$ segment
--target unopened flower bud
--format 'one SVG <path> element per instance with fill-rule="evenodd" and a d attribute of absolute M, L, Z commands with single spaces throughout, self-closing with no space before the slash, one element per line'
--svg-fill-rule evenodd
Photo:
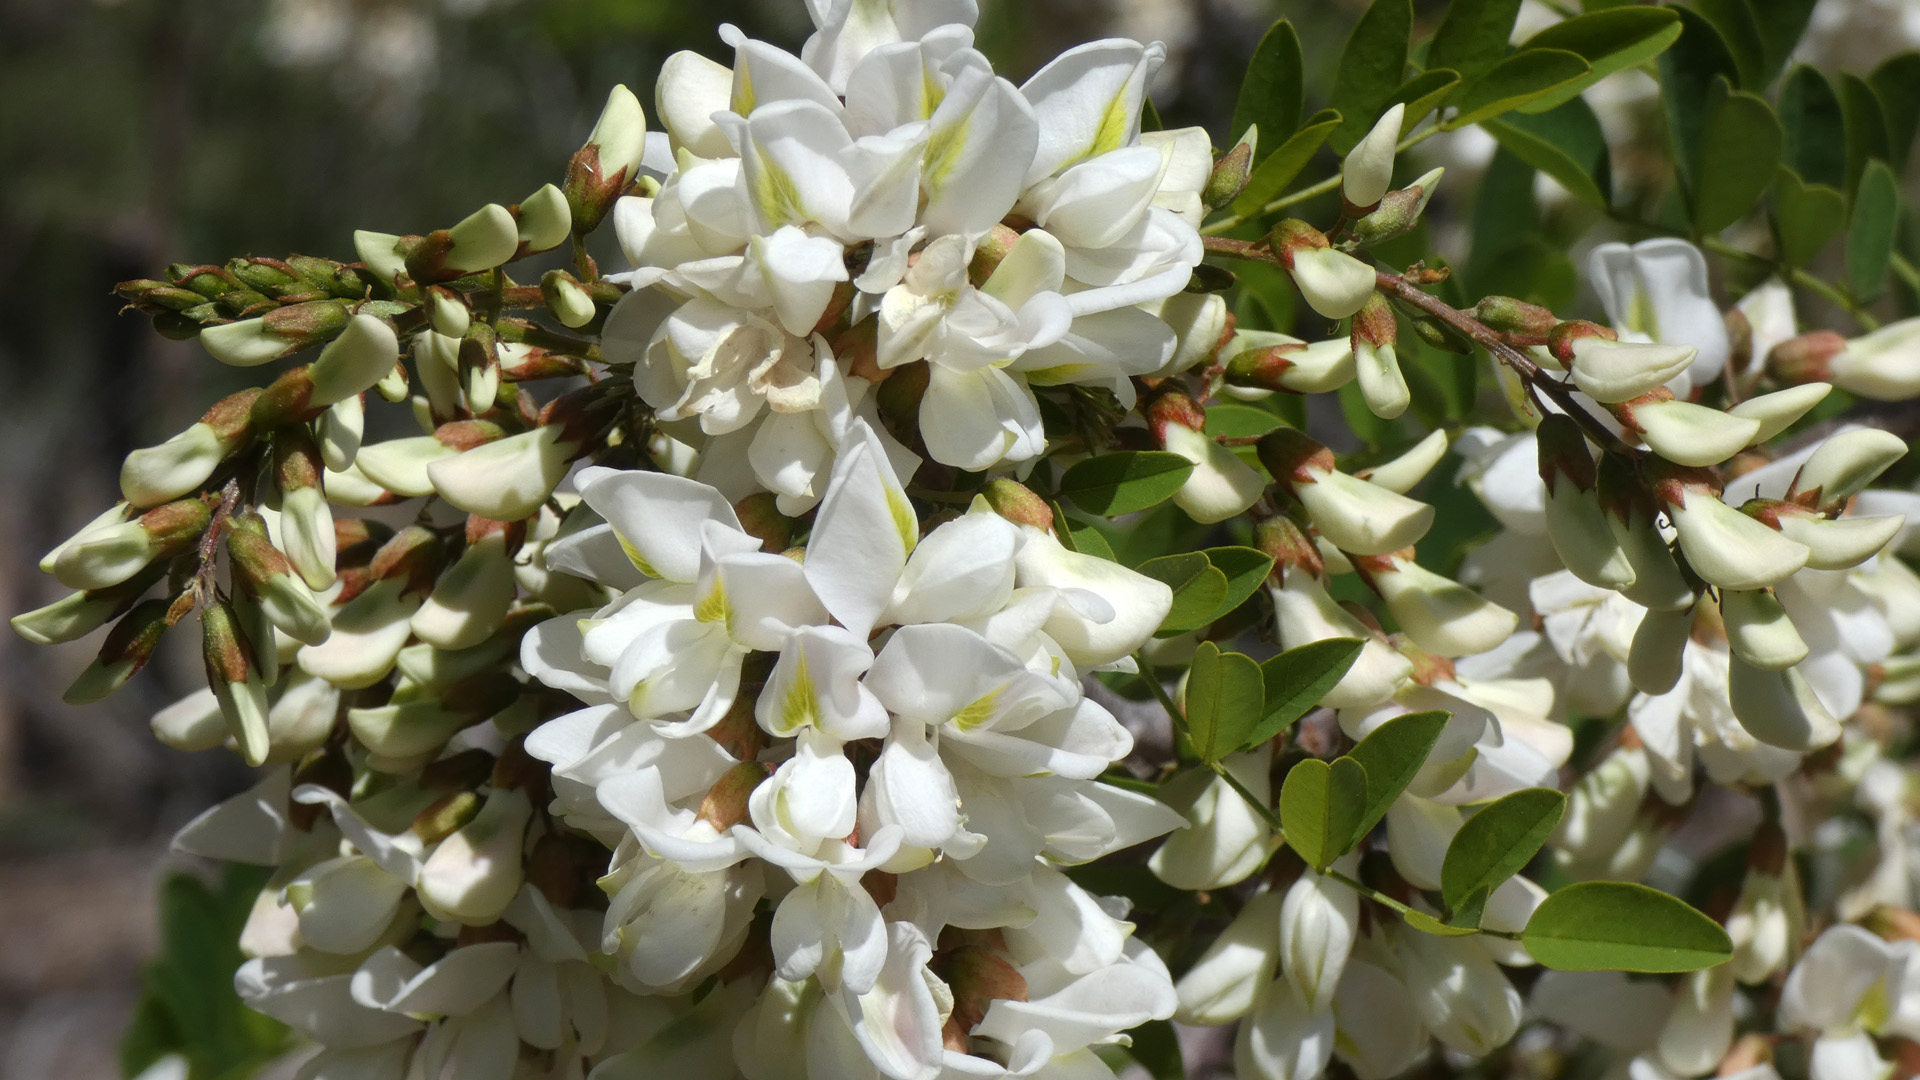
<path fill-rule="evenodd" d="M 523 879 L 522 845 L 533 807 L 525 790 L 515 789 L 494 789 L 476 817 L 440 843 L 422 865 L 416 889 L 423 907 L 437 918 L 480 926 L 497 920 L 520 889 Z"/>
<path fill-rule="evenodd" d="M 229 730 L 249 765 L 257 766 L 265 762 L 270 746 L 267 693 L 253 651 L 230 604 L 224 601 L 213 601 L 202 610 L 203 652 L 209 686 L 218 701 Z"/>
<path fill-rule="evenodd" d="M 1402 414 L 1410 403 L 1410 392 L 1396 357 L 1397 330 L 1395 317 L 1387 301 L 1379 293 L 1370 293 L 1361 309 L 1353 315 L 1351 339 L 1359 385 L 1368 407 L 1377 416 L 1390 420 Z"/>
<path fill-rule="evenodd" d="M 1396 493 L 1404 494 L 1419 484 L 1444 457 L 1450 444 L 1445 431 L 1435 430 L 1398 457 L 1356 473 L 1357 477 Z"/>
<path fill-rule="evenodd" d="M 159 576 L 158 567 L 122 583 L 103 589 L 78 591 L 42 608 L 12 616 L 9 623 L 24 639 L 39 645 L 57 644 L 76 640 L 126 612 L 136 599 L 150 587 Z"/>
<path fill-rule="evenodd" d="M 733 508 L 743 530 L 760 541 L 762 551 L 779 552 L 787 550 L 792 544 L 794 532 L 794 520 L 778 512 L 777 496 L 770 492 L 757 492 L 734 503 Z"/>
<path fill-rule="evenodd" d="M 427 470 L 429 465 L 502 438 L 502 428 L 489 421 L 474 420 L 444 423 L 431 435 L 392 440 L 363 448 L 354 465 L 370 480 L 394 494 L 409 498 L 432 494 L 435 486 Z"/>
<path fill-rule="evenodd" d="M 1384 243 L 1407 233 L 1418 224 L 1444 172 L 1443 168 L 1434 168 L 1407 187 L 1385 193 L 1376 208 L 1350 225 L 1349 236 L 1361 247 L 1368 247 Z"/>
<path fill-rule="evenodd" d="M 1485 950 L 1466 938 L 1442 937 L 1410 931 L 1397 935 L 1396 942 L 1408 988 L 1430 1032 L 1449 1050 L 1476 1057 L 1485 1056 L 1506 1043 L 1516 1031 L 1523 1013 L 1520 995 Z"/>
<path fill-rule="evenodd" d="M 1640 343 L 1623 343 L 1596 336 L 1573 338 L 1569 347 L 1572 358 L 1568 365 L 1575 386 L 1602 404 L 1624 402 L 1653 392 L 1688 369 L 1697 354 L 1695 347 Z"/>
<path fill-rule="evenodd" d="M 253 439 L 249 410 L 259 390 L 247 390 L 222 400 L 209 410 L 199 422 L 158 446 L 132 451 L 121 468 L 120 485 L 124 498 L 135 508 L 151 507 L 195 491 L 227 456 Z"/>
<path fill-rule="evenodd" d="M 1734 1034 L 1733 1001 L 1736 982 L 1730 969 L 1724 965 L 1688 973 L 1680 980 L 1674 1005 L 1659 1033 L 1656 1048 L 1660 1061 L 1680 1076 L 1699 1076 L 1714 1070 L 1732 1045 Z"/>
<path fill-rule="evenodd" d="M 119 621 L 107 636 L 98 654 L 62 696 L 64 702 L 71 705 L 89 704 L 103 699 L 125 684 L 150 660 L 168 626 L 167 617 L 170 602 L 164 599 L 152 599 L 137 605 Z"/>
<path fill-rule="evenodd" d="M 481 797 L 471 790 L 453 792 L 443 796 L 416 815 L 409 829 L 425 845 L 435 844 L 453 834 L 470 822 L 477 815 L 484 803 Z"/>
<path fill-rule="evenodd" d="M 1365 210 L 1379 203 L 1390 187 L 1397 145 L 1405 112 L 1405 104 L 1395 104 L 1383 114 L 1366 136 L 1361 139 L 1342 162 L 1342 197 L 1345 204 L 1355 210 Z"/>
<path fill-rule="evenodd" d="M 1710 474 L 1656 463 L 1649 462 L 1654 491 L 1678 534 L 1679 546 L 1689 565 L 1704 581 L 1724 589 L 1747 590 L 1771 587 L 1803 568 L 1810 554 L 1806 546 L 1788 538 L 1754 518 L 1726 505 L 1719 496 L 1719 486 Z"/>
<path fill-rule="evenodd" d="M 46 573 L 52 573 L 59 557 L 63 552 L 90 535 L 109 529 L 125 522 L 130 508 L 126 502 L 122 501 L 98 515 L 75 533 L 43 555 L 37 565 L 39 570 Z"/>
<path fill-rule="evenodd" d="M 1550 309 L 1506 296 L 1490 295 L 1481 299 L 1471 311 L 1479 322 L 1500 333 L 1521 338 L 1545 338 L 1552 333 L 1559 321 Z"/>
<path fill-rule="evenodd" d="M 1549 540 L 1568 570 L 1581 580 L 1598 587 L 1619 590 L 1631 586 L 1636 577 L 1634 567 L 1606 519 L 1597 490 L 1597 471 L 1589 444 L 1575 421 L 1562 414 L 1545 415 L 1536 430 L 1540 475 L 1547 492 L 1545 518 Z"/>
<path fill-rule="evenodd" d="M 1268 589 L 1275 611 L 1276 634 L 1283 648 L 1295 648 L 1315 641 L 1345 637 L 1364 641 L 1361 654 L 1336 685 L 1322 696 L 1320 703 L 1332 708 L 1369 708 L 1385 702 L 1407 684 L 1413 673 L 1412 662 L 1377 633 L 1332 599 L 1316 575 L 1303 566 L 1285 569 L 1282 587 Z"/>
<path fill-rule="evenodd" d="M 1359 925 L 1358 896 L 1351 888 L 1310 870 L 1288 888 L 1280 915 L 1280 942 L 1285 974 L 1303 1000 L 1316 1012 L 1329 1007 L 1357 935 Z"/>
<path fill-rule="evenodd" d="M 645 144 L 646 120 L 640 101 L 623 85 L 613 87 L 603 111 L 587 140 L 571 161 L 563 187 L 570 209 L 574 231 L 583 235 L 595 229 L 616 200 L 637 179 Z"/>
<path fill-rule="evenodd" d="M 1827 746 L 1840 737 L 1840 726 L 1817 697 L 1805 678 L 1796 669 L 1770 670 L 1751 666 L 1736 653 L 1729 658 L 1728 693 L 1734 715 L 1744 729 L 1759 741 L 1782 749 L 1805 752 Z"/>
<path fill-rule="evenodd" d="M 349 317 L 348 307 L 338 300 L 323 300 L 279 307 L 258 318 L 208 327 L 200 332 L 200 341 L 216 359 L 233 366 L 254 366 L 289 356 L 335 336 L 347 326 Z"/>
<path fill-rule="evenodd" d="M 1621 591 L 1631 601 L 1658 612 L 1690 608 L 1694 599 L 1693 589 L 1686 581 L 1656 523 L 1657 507 L 1630 464 L 1614 455 L 1602 455 L 1597 468 L 1597 493 L 1608 527 L 1634 571 L 1634 582 Z"/>
<path fill-rule="evenodd" d="M 1209 210 L 1216 210 L 1231 203 L 1245 188 L 1251 173 L 1258 137 L 1258 126 L 1250 124 L 1237 143 L 1217 161 L 1201 194 L 1202 204 Z"/>
<path fill-rule="evenodd" d="M 1674 610 L 1649 610 L 1636 628 L 1628 656 L 1627 669 L 1631 685 L 1640 692 L 1654 696 L 1667 693 L 1676 686 L 1682 672 L 1685 651 L 1694 620 L 1691 607 Z"/>
<path fill-rule="evenodd" d="M 570 328 L 578 328 L 591 322 L 597 313 L 592 298 L 573 275 L 562 269 L 554 269 L 546 272 L 541 279 L 542 294 L 547 307 L 562 324 Z"/>
<path fill-rule="evenodd" d="M 355 250 L 361 261 L 376 277 L 389 287 L 393 286 L 396 275 L 405 268 L 405 257 L 401 249 L 403 238 L 397 235 L 357 229 L 354 235 Z"/>
<path fill-rule="evenodd" d="M 733 766 L 711 785 L 699 804 L 697 818 L 710 824 L 718 832 L 723 832 L 733 826 L 749 820 L 752 795 L 769 776 L 768 767 L 758 762 L 746 761 Z"/>
<path fill-rule="evenodd" d="M 392 328 L 381 319 L 364 313 L 357 314 L 335 340 L 326 347 L 308 369 L 312 382 L 312 391 L 308 403 L 311 407 L 322 408 L 361 393 L 373 387 L 393 369 L 398 359 L 398 342 Z"/>
<path fill-rule="evenodd" d="M 426 299 L 423 306 L 426 310 L 428 325 L 437 333 L 457 338 L 465 335 L 471 321 L 471 313 L 464 299 L 452 290 L 443 286 L 434 286 L 426 289 Z"/>
<path fill-rule="evenodd" d="M 1474 655 L 1492 649 L 1511 635 L 1518 623 L 1517 615 L 1454 581 L 1421 567 L 1406 552 L 1355 559 L 1355 567 L 1365 581 L 1380 595 L 1405 633 L 1421 648 L 1442 658 Z"/>
<path fill-rule="evenodd" d="M 1719 464 L 1753 443 L 1761 425 L 1758 420 L 1736 416 L 1708 407 L 1675 399 L 1671 392 L 1661 387 L 1639 397 L 1612 405 L 1612 412 L 1626 429 L 1639 435 L 1646 445 L 1665 459 L 1681 466 L 1703 467 Z"/>
<path fill-rule="evenodd" d="M 1253 1011 L 1239 1026 L 1234 1045 L 1234 1075 L 1249 1080 L 1314 1080 L 1324 1074 L 1335 1048 L 1336 1026 L 1333 1009 L 1312 1011 L 1288 982 L 1281 980 L 1261 991 Z"/>
<path fill-rule="evenodd" d="M 236 575 L 249 595 L 259 606 L 264 616 L 275 627 L 305 644 L 316 645 L 326 640 L 331 630 L 327 611 L 304 581 L 295 573 L 287 557 L 271 544 L 263 519 L 256 513 L 249 512 L 233 518 L 227 533 L 226 546 Z"/>
<path fill-rule="evenodd" d="M 201 687 L 179 700 L 157 711 L 150 719 L 150 728 L 158 741 L 171 748 L 191 752 L 209 750 L 221 745 L 228 736 L 227 727 L 217 698 L 210 687 Z"/>
<path fill-rule="evenodd" d="M 1779 435 L 1826 397 L 1832 388 L 1829 383 L 1813 382 L 1750 398 L 1727 409 L 1729 415 L 1758 421 L 1761 427 L 1752 440 L 1754 445 L 1765 443 Z"/>
<path fill-rule="evenodd" d="M 1302 504 L 1318 530 L 1341 551 L 1358 555 L 1381 555 L 1411 546 L 1426 533 L 1434 518 L 1434 508 L 1336 470 L 1332 453 L 1300 432 L 1283 427 L 1262 437 L 1258 445 L 1259 457 L 1272 476 Z"/>
<path fill-rule="evenodd" d="M 1728 967 L 1740 983 L 1751 985 L 1767 982 L 1775 973 L 1785 970 L 1797 939 L 1790 908 L 1786 838 L 1778 825 L 1768 822 L 1758 827 L 1749 851 L 1747 872 L 1740 895 L 1724 924 L 1735 949 Z"/>
<path fill-rule="evenodd" d="M 424 583 L 415 579 L 431 580 L 429 573 L 437 543 L 424 529 L 408 528 L 384 545 L 369 571 L 375 580 L 333 614 L 331 635 L 322 644 L 300 650 L 297 658 L 300 669 L 344 689 L 356 689 L 376 683 L 389 671 L 411 632 L 410 618 L 424 600 Z"/>
<path fill-rule="evenodd" d="M 1254 1008 L 1257 995 L 1274 980 L 1280 955 L 1279 925 L 1283 894 L 1267 891 L 1252 897 L 1175 986 L 1180 1005 L 1174 1019 L 1188 1025 L 1219 1026 L 1238 1020 Z"/>
<path fill-rule="evenodd" d="M 1796 382 L 1817 379 L 1830 382 L 1857 396 L 1886 401 L 1904 401 L 1920 395 L 1920 318 L 1910 318 L 1886 325 L 1863 336 L 1844 343 L 1844 348 L 1827 358 L 1824 375 L 1817 373 L 1817 366 L 1802 366 L 1810 373 L 1799 379 L 1782 373 L 1783 380 Z M 1783 345 L 1775 349 L 1776 354 L 1788 346 Z M 1809 350 L 1817 356 L 1820 347 Z"/>
<path fill-rule="evenodd" d="M 1297 288 L 1315 311 L 1330 319 L 1346 318 L 1359 310 L 1373 293 L 1376 283 L 1375 271 L 1365 263 L 1330 247 L 1325 235 L 1303 221 L 1288 218 L 1274 227 L 1268 239 L 1272 249 L 1290 273 Z"/>
<path fill-rule="evenodd" d="M 1806 658 L 1809 650 L 1784 609 L 1770 590 L 1722 590 L 1720 609 L 1729 645 L 1735 655 L 1756 668 L 1777 670 L 1791 666 Z"/>
<path fill-rule="evenodd" d="M 1820 507 L 1833 506 L 1863 490 L 1883 472 L 1906 455 L 1907 447 L 1903 440 L 1889 432 L 1871 428 L 1849 428 L 1826 439 L 1801 468 L 1792 489 L 1798 499 L 1814 498 Z"/>
<path fill-rule="evenodd" d="M 411 618 L 413 633 L 429 645 L 451 652 L 472 647 L 487 639 L 503 622 L 514 597 L 513 565 L 507 548 L 508 532 L 502 523 L 493 522 L 475 538 L 473 526 L 469 526 L 469 543 L 459 559 L 438 579 L 429 598 Z"/>
<path fill-rule="evenodd" d="M 468 513 L 500 521 L 516 521 L 532 514 L 550 497 L 582 445 L 578 437 L 569 438 L 566 424 L 552 423 L 436 460 L 425 466 L 434 491 L 453 506 Z"/>
<path fill-rule="evenodd" d="M 1617 340 L 1617 333 L 1610 328 L 1584 320 L 1571 320 L 1554 324 L 1547 333 L 1547 347 L 1551 356 L 1564 367 L 1570 368 L 1575 361 L 1573 346 L 1576 341 L 1587 338 L 1598 338 L 1609 341 Z"/>
<path fill-rule="evenodd" d="M 286 557 L 305 583 L 315 590 L 329 588 L 336 579 L 336 538 L 332 511 L 320 483 L 320 452 L 303 427 L 284 429 L 275 439 L 274 455 L 276 479 L 281 495 L 280 537 Z"/>
<path fill-rule="evenodd" d="M 212 510 L 202 499 L 190 498 L 168 503 L 147 511 L 137 519 L 87 531 L 60 550 L 51 571 L 62 584 L 75 589 L 101 589 L 124 582 L 155 561 L 184 551 L 198 539 L 211 520 Z"/>
<path fill-rule="evenodd" d="M 996 513 L 1012 522 L 1050 532 L 1055 524 L 1053 512 L 1047 501 L 1018 482 L 1006 477 L 994 477 L 979 490 L 981 495 Z"/>
<path fill-rule="evenodd" d="M 1881 551 L 1900 531 L 1906 520 L 1905 515 L 1830 518 L 1796 503 L 1754 499 L 1740 509 L 1780 530 L 1784 536 L 1806 545 L 1810 552 L 1807 567 L 1818 570 L 1843 570 L 1852 569 Z"/>
<path fill-rule="evenodd" d="M 1275 584 L 1279 584 L 1285 571 L 1297 567 L 1317 576 L 1323 572 L 1323 562 L 1314 544 L 1291 520 L 1283 516 L 1263 518 L 1256 523 L 1254 531 L 1254 546 L 1274 560 L 1273 576 L 1269 579 Z"/>
<path fill-rule="evenodd" d="M 1323 393 L 1335 391 L 1354 379 L 1356 371 L 1350 336 L 1309 344 L 1277 334 L 1245 332 L 1236 336 L 1230 347 L 1242 346 L 1227 363 L 1225 375 L 1228 385 L 1296 393 Z M 1282 338 L 1277 343 L 1264 344 L 1267 337 Z"/>
<path fill-rule="evenodd" d="M 571 233 L 572 221 L 566 197 L 555 184 L 544 185 L 516 207 L 511 208 L 518 223 L 519 246 L 517 254 L 521 256 L 549 250 L 565 242 Z"/>
<path fill-rule="evenodd" d="M 473 327 L 466 338 L 459 343 L 457 368 L 462 376 L 468 407 L 474 414 L 484 414 L 492 410 L 497 402 L 500 385 L 500 366 L 494 334 L 491 327 L 481 324 Z"/>
<path fill-rule="evenodd" d="M 1266 485 L 1260 474 L 1204 433 L 1205 412 L 1189 395 L 1177 389 L 1169 389 L 1153 399 L 1146 409 L 1149 428 L 1162 448 L 1195 463 L 1195 467 L 1172 500 L 1194 520 L 1207 525 L 1239 515 L 1259 499 Z"/>
<path fill-rule="evenodd" d="M 1416 312 L 1409 315 L 1409 322 L 1416 336 L 1425 343 L 1437 349 L 1459 356 L 1471 355 L 1475 347 L 1474 341 L 1444 320 L 1423 312 Z"/>

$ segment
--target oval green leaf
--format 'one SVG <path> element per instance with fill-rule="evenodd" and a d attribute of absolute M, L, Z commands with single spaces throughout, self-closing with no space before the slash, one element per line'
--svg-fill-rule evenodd
<path fill-rule="evenodd" d="M 1254 169 L 1246 186 L 1231 205 L 1232 212 L 1244 219 L 1260 214 L 1267 203 L 1279 197 L 1321 146 L 1342 123 L 1341 114 L 1334 110 L 1321 110 Z"/>
<path fill-rule="evenodd" d="M 1364 817 L 1367 794 L 1367 773 L 1350 757 L 1341 757 L 1331 763 L 1311 758 L 1297 763 L 1288 773 L 1282 787 L 1280 813 L 1286 841 L 1310 866 L 1322 871 L 1352 846 L 1362 834 L 1359 826 Z"/>
<path fill-rule="evenodd" d="M 1611 196 L 1609 151 L 1596 116 L 1582 98 L 1575 98 L 1548 112 L 1535 115 L 1516 112 L 1488 121 L 1482 125 L 1502 146 L 1529 165 L 1553 177 L 1579 200 L 1602 209 L 1609 208 Z"/>
<path fill-rule="evenodd" d="M 1394 717 L 1364 737 L 1348 756 L 1363 767 L 1366 779 L 1365 809 L 1357 829 L 1360 836 L 1370 832 L 1417 773 L 1445 727 L 1450 715 L 1446 711 L 1435 710 Z"/>
<path fill-rule="evenodd" d="M 1590 64 L 1590 74 L 1575 82 L 1522 107 L 1527 111 L 1543 111 L 1557 106 L 1609 75 L 1647 63 L 1669 48 L 1681 34 L 1680 17 L 1668 8 L 1645 6 L 1624 6 L 1586 13 L 1547 27 L 1519 46 L 1523 50 L 1543 48 L 1564 50 L 1580 56 Z"/>
<path fill-rule="evenodd" d="M 1744 218 L 1771 183 L 1784 151 L 1784 136 L 1780 122 L 1764 98 L 1739 90 L 1716 97 L 1709 105 L 1693 195 L 1693 217 L 1696 228 L 1703 234 L 1714 234 Z"/>
<path fill-rule="evenodd" d="M 1569 51 L 1554 49 L 1531 49 L 1509 56 L 1475 81 L 1462 87 L 1451 102 L 1459 111 L 1442 126 L 1450 131 L 1486 120 L 1515 109 L 1583 79 L 1592 71 L 1585 59 Z"/>
<path fill-rule="evenodd" d="M 1846 241 L 1846 263 L 1851 290 L 1857 299 L 1868 301 L 1878 296 L 1891 260 L 1898 216 L 1898 183 L 1891 169 L 1883 161 L 1873 160 L 1866 165 L 1856 193 Z"/>
<path fill-rule="evenodd" d="M 1361 653 L 1365 643 L 1356 638 L 1332 638 L 1301 645 L 1270 658 L 1261 665 L 1264 688 L 1264 715 L 1249 736 L 1249 744 L 1259 745 L 1284 731 L 1315 706 L 1323 696 L 1337 684 Z"/>
<path fill-rule="evenodd" d="M 1256 164 L 1272 154 L 1298 127 L 1304 91 L 1302 50 L 1298 36 L 1288 20 L 1280 19 L 1269 28 L 1257 47 L 1241 84 L 1229 129 L 1229 146 L 1235 144 L 1250 125 L 1259 125 L 1254 157 Z"/>
<path fill-rule="evenodd" d="M 1686 972 L 1716 965 L 1729 958 L 1733 948 L 1724 928 L 1679 899 L 1643 885 L 1621 882 L 1584 882 L 1567 886 L 1549 896 L 1534 912 L 1520 939 L 1531 956 L 1545 967 L 1573 971 L 1613 970 L 1654 973 Z"/>
<path fill-rule="evenodd" d="M 1773 195 L 1777 230 L 1783 259 L 1791 266 L 1805 266 L 1817 257 L 1846 221 L 1845 199 L 1837 189 L 1821 184 L 1806 184 L 1785 166 L 1777 171 Z"/>
<path fill-rule="evenodd" d="M 1227 579 L 1227 594 L 1208 621 L 1217 620 L 1237 608 L 1256 592 L 1271 574 L 1274 558 L 1251 547 L 1234 545 L 1205 549 L 1202 553 L 1213 567 Z"/>
<path fill-rule="evenodd" d="M 1518 790 L 1489 804 L 1465 821 L 1447 848 L 1442 867 L 1442 897 L 1450 911 L 1461 911 L 1476 890 L 1487 894 L 1525 867 L 1556 828 L 1566 808 L 1566 796 L 1550 787 Z"/>
<path fill-rule="evenodd" d="M 1168 636 L 1197 628 L 1211 622 L 1227 596 L 1229 585 L 1226 575 L 1214 568 L 1204 554 L 1196 551 L 1152 558 L 1138 567 L 1139 572 L 1163 582 L 1174 591 L 1173 603 L 1157 634 Z"/>
<path fill-rule="evenodd" d="M 1387 105 L 1393 93 L 1403 82 L 1413 25 L 1412 0 L 1375 0 L 1358 21 L 1341 56 L 1330 103 L 1346 120 L 1332 138 L 1334 150 L 1343 156 L 1365 135 Z"/>
<path fill-rule="evenodd" d="M 1185 482 L 1194 467 L 1192 462 L 1176 454 L 1158 451 L 1138 451 L 1103 454 L 1078 463 L 1067 470 L 1060 481 L 1059 492 L 1086 510 L 1104 516 L 1116 516 L 1149 508 L 1172 496 Z"/>
<path fill-rule="evenodd" d="M 1428 49 L 1426 63 L 1430 68 L 1455 68 L 1465 79 L 1476 77 L 1499 61 L 1506 52 L 1521 5 L 1521 0 L 1454 0 L 1447 8 L 1447 12 Z"/>
<path fill-rule="evenodd" d="M 1222 652 L 1214 642 L 1202 642 L 1196 651 L 1186 685 L 1184 703 L 1188 738 L 1196 754 L 1209 765 L 1239 748 L 1261 715 L 1263 692 L 1260 668 L 1251 658 L 1236 652 Z"/>

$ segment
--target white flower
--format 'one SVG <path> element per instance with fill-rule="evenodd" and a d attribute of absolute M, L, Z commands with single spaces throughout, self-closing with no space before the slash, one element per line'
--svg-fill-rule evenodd
<path fill-rule="evenodd" d="M 1731 351 L 1723 317 L 1709 294 L 1706 262 L 1698 249 L 1684 240 L 1661 237 L 1634 244 L 1609 243 L 1596 246 L 1589 256 L 1588 274 L 1616 331 L 1623 341 L 1694 347 L 1697 351 L 1685 373 L 1690 386 L 1705 385 L 1720 377 Z"/>

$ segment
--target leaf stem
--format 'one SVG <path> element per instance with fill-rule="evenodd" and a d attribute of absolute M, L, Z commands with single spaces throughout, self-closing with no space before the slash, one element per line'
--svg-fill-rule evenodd
<path fill-rule="evenodd" d="M 1280 836 L 1284 838 L 1284 829 L 1278 815 L 1252 792 L 1218 760 L 1208 763 L 1213 772 L 1224 781 Z"/>
<path fill-rule="evenodd" d="M 1347 886 L 1363 896 L 1394 911 L 1404 917 L 1411 915 L 1424 915 L 1403 902 L 1371 888 L 1342 872 L 1329 868 L 1320 872 L 1323 876 Z M 1482 926 L 1475 928 L 1475 932 L 1514 941 L 1520 940 L 1521 935 L 1515 932 L 1495 929 Z M 1409 925 L 1420 928 L 1409 920 Z"/>

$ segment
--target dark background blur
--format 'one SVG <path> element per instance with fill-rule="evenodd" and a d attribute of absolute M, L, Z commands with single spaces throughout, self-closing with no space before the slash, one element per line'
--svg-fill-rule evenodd
<path fill-rule="evenodd" d="M 560 176 L 614 82 L 628 83 L 652 111 L 654 74 L 669 52 L 688 47 L 729 62 L 715 28 L 724 21 L 796 51 L 812 27 L 798 0 L 0 0 L 0 294 L 9 325 L 0 335 L 0 508 L 0 610 L 9 615 L 54 601 L 64 590 L 34 566 L 44 552 L 114 500 L 121 456 L 177 432 L 220 396 L 262 379 L 215 363 L 194 344 L 164 341 L 109 293 L 118 280 L 160 276 L 165 264 L 296 253 L 351 259 L 353 228 L 412 233 L 450 224 L 487 201 L 514 202 Z M 248 784 L 246 771 L 227 753 L 183 754 L 158 745 L 146 727 L 152 712 L 200 684 L 199 658 L 180 633 L 139 679 L 107 701 L 81 709 L 61 704 L 60 693 L 89 660 L 98 640 L 43 650 L 5 633 L 0 651 L 0 1077 L 16 1080 L 114 1077 L 116 1046 L 155 936 L 152 898 L 170 833 L 199 810 Z M 1268 22 L 1288 13 L 1309 41 L 1335 43 L 1309 53 L 1309 64 L 1329 65 L 1360 5 L 1298 0 L 985 0 L 979 44 L 1016 83 L 1067 46 L 1109 33 L 1167 41 L 1174 56 L 1153 95 L 1168 124 L 1205 123 L 1221 138 L 1241 71 Z"/>

